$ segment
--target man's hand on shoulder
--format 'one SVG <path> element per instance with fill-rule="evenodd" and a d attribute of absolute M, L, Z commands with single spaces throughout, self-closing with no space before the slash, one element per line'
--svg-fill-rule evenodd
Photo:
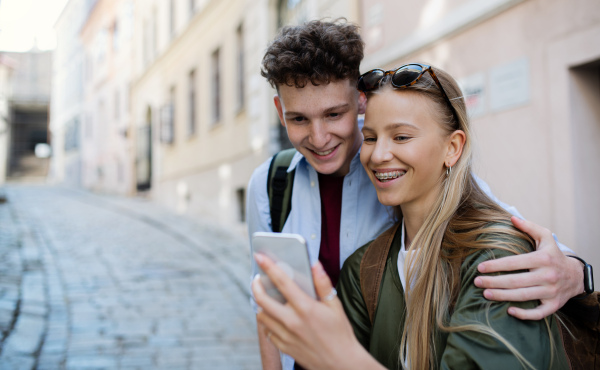
<path fill-rule="evenodd" d="M 568 258 L 559 248 L 550 231 L 534 223 L 520 219 L 512 216 L 512 222 L 517 228 L 530 235 L 536 241 L 536 250 L 528 254 L 506 257 L 481 263 L 478 267 L 479 272 L 488 273 L 527 270 L 527 272 L 494 276 L 480 276 L 475 279 L 475 285 L 485 289 L 483 294 L 487 299 L 497 301 L 519 301 L 540 300 L 541 304 L 535 309 L 523 309 L 515 307 L 510 307 L 507 313 L 522 320 L 539 320 L 555 312 L 563 306 L 570 298 L 583 293 L 583 270 L 581 262 L 573 258 Z"/>

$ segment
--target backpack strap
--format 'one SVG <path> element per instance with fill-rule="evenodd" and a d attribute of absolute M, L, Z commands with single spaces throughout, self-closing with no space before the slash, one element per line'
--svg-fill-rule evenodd
<path fill-rule="evenodd" d="M 583 369 L 596 369 L 600 368 L 600 292 L 596 291 L 582 298 L 576 297 L 569 300 L 556 314 L 562 319 L 559 325 L 562 343 L 570 363 L 570 368 L 574 370 Z"/>
<path fill-rule="evenodd" d="M 377 305 L 380 286 L 388 254 L 395 235 L 401 223 L 397 223 L 387 230 L 374 240 L 367 248 L 362 258 L 360 265 L 360 279 L 361 291 L 364 299 L 371 323 L 373 323 Z"/>
<path fill-rule="evenodd" d="M 267 191 L 269 198 L 269 203 L 272 227 L 272 232 L 281 232 L 287 218 L 291 210 L 291 199 L 295 170 L 289 172 L 287 171 L 296 152 L 294 148 L 281 151 L 273 156 L 269 169 L 267 183 Z"/>

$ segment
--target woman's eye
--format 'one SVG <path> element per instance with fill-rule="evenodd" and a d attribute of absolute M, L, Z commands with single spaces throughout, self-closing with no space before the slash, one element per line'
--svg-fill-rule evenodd
<path fill-rule="evenodd" d="M 376 142 L 376 138 L 370 137 L 364 137 L 363 141 L 369 143 Z"/>
<path fill-rule="evenodd" d="M 395 139 L 397 141 L 405 141 L 410 139 L 410 137 L 406 136 L 398 135 L 400 136 L 396 136 Z"/>

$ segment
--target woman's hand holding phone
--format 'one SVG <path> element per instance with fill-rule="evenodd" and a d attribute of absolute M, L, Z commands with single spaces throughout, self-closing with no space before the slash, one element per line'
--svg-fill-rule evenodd
<path fill-rule="evenodd" d="M 364 349 L 356 339 L 351 326 L 346 317 L 340 301 L 336 296 L 331 296 L 333 287 L 320 262 L 311 268 L 316 294 L 319 300 L 315 300 L 307 294 L 280 268 L 269 258 L 263 254 L 255 253 L 256 262 L 285 298 L 288 303 L 282 304 L 268 295 L 259 279 L 253 280 L 252 289 L 256 302 L 263 310 L 257 314 L 257 321 L 264 325 L 267 337 L 279 350 L 293 357 L 304 367 L 314 369 L 333 369 L 342 368 L 349 369 L 382 368 Z"/>

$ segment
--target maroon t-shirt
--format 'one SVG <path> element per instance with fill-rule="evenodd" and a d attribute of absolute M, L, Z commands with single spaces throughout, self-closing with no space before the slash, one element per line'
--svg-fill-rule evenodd
<path fill-rule="evenodd" d="M 319 174 L 319 186 L 321 202 L 321 238 L 319 258 L 326 272 L 329 276 L 332 282 L 333 286 L 336 286 L 339 276 L 340 270 L 340 248 L 339 241 L 342 204 L 342 194 L 344 177 L 337 176 L 337 177 Z"/>
<path fill-rule="evenodd" d="M 340 269 L 339 246 L 339 239 L 341 218 L 342 200 L 342 194 L 344 177 L 337 177 L 318 174 L 321 203 L 321 239 L 319 255 L 319 259 L 332 282 L 335 287 L 339 278 Z M 304 368 L 295 362 L 294 370 L 304 370 Z"/>

